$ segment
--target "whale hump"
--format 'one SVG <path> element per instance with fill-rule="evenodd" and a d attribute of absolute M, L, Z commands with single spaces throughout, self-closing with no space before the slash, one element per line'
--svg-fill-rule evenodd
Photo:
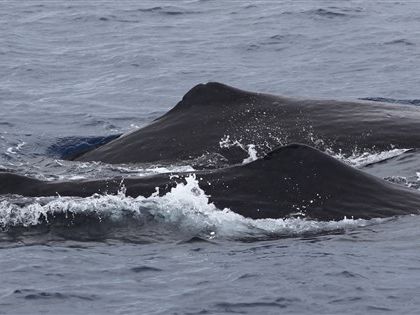
<path fill-rule="evenodd" d="M 318 171 L 317 173 L 324 171 L 328 173 L 331 169 L 331 167 L 335 167 L 341 171 L 345 171 L 354 174 L 355 169 L 341 162 L 329 155 L 324 153 L 317 149 L 305 144 L 293 143 L 288 145 L 276 147 L 261 158 L 247 165 L 247 167 L 258 169 L 270 169 L 273 171 L 287 172 L 294 167 L 298 167 L 301 166 L 306 168 L 301 171 L 309 171 L 308 167 Z"/>
<path fill-rule="evenodd" d="M 250 92 L 238 89 L 221 83 L 215 82 L 210 82 L 203 84 L 199 84 L 195 86 L 187 92 L 179 103 L 174 108 L 188 108 L 194 106 L 214 106 L 216 105 L 221 106 L 227 106 L 233 103 L 239 103 L 253 96 L 257 96 L 257 93 Z"/>
<path fill-rule="evenodd" d="M 222 100 L 229 100 L 251 95 L 256 94 L 248 91 L 241 90 L 237 88 L 217 82 L 210 82 L 206 83 L 202 83 L 198 84 L 189 90 L 184 96 L 182 100 L 186 102 L 218 102 Z"/>
<path fill-rule="evenodd" d="M 242 146 L 253 145 L 260 156 L 277 146 L 292 143 L 304 143 L 322 149 L 351 155 L 356 147 L 363 151 L 379 150 L 384 151 L 394 148 L 404 149 L 418 147 L 420 140 L 420 112 L 419 107 L 394 104 L 372 104 L 323 100 L 299 99 L 245 91 L 217 82 L 209 82 L 197 85 L 187 92 L 179 103 L 169 111 L 146 126 L 90 150 L 70 158 L 81 161 L 101 161 L 107 163 L 172 163 L 201 161 L 203 157 L 213 155 L 221 156 L 230 166 L 243 161 L 246 150 L 238 149 L 238 145 L 221 146 L 221 141 L 227 137 Z M 223 166 L 223 163 L 215 163 L 215 167 Z"/>
<path fill-rule="evenodd" d="M 299 144 L 292 144 L 273 150 L 264 157 L 246 165 L 237 166 L 215 172 L 210 176 L 212 180 L 211 185 L 206 186 L 204 190 L 211 196 L 210 200 L 220 209 L 229 208 L 242 215 L 253 219 L 272 218 L 283 218 L 296 215 L 321 220 L 339 220 L 346 217 L 363 219 L 387 217 L 412 213 L 419 213 L 420 205 L 420 195 L 417 191 L 385 181 L 354 168 L 310 146 Z"/>
<path fill-rule="evenodd" d="M 295 154 L 310 153 L 315 154 L 319 153 L 322 154 L 320 151 L 313 148 L 304 144 L 294 143 L 284 146 L 280 146 L 269 152 L 264 156 L 262 160 L 274 160 L 283 158 L 285 154 Z"/>

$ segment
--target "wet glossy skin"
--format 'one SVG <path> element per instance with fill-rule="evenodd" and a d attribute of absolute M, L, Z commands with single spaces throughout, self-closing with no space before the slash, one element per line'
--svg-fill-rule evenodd
<path fill-rule="evenodd" d="M 323 150 L 328 149 L 350 155 L 355 149 L 363 151 L 388 150 L 392 148 L 420 148 L 420 108 L 416 106 L 373 102 L 346 102 L 323 100 L 296 99 L 244 91 L 218 83 L 199 84 L 190 90 L 173 109 L 147 126 L 129 134 L 123 136 L 76 158 L 80 161 L 102 161 L 108 163 L 176 162 L 194 159 L 211 154 L 223 156 L 228 164 L 240 163 L 247 155 L 245 151 L 234 145 L 227 148 L 219 145 L 228 135 L 231 142 L 238 140 L 244 147 L 253 143 L 261 156 L 278 146 L 293 143 L 303 143 Z"/>
<path fill-rule="evenodd" d="M 295 144 L 276 149 L 263 158 L 248 164 L 221 169 L 202 171 L 191 173 L 165 174 L 135 178 L 124 179 L 120 178 L 63 182 L 44 182 L 8 173 L 0 174 L 0 194 L 12 193 L 27 196 L 79 196 L 84 197 L 99 193 L 116 194 L 124 184 L 128 196 L 134 197 L 141 196 L 149 197 L 159 186 L 159 191 L 162 196 L 189 175 L 195 174 L 201 187 L 218 209 L 228 208 L 246 217 L 257 219 L 262 218 L 283 218 L 293 216 L 302 216 L 322 220 L 340 220 L 344 218 L 369 218 L 386 217 L 419 212 L 420 193 L 375 177 L 348 166 L 321 152 L 308 146 Z"/>

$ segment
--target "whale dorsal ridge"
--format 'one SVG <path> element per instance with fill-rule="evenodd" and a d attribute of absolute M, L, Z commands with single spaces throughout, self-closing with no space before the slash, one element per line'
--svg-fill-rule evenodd
<path fill-rule="evenodd" d="M 175 106 L 178 108 L 187 108 L 195 106 L 201 106 L 228 105 L 234 103 L 238 103 L 250 98 L 252 96 L 257 94 L 255 93 L 249 92 L 238 89 L 221 83 L 215 82 L 210 82 L 205 84 L 199 84 L 195 86 L 185 94 L 181 101 Z"/>

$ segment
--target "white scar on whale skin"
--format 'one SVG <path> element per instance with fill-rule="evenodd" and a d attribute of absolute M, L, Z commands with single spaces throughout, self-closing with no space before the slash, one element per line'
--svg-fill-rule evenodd
<path fill-rule="evenodd" d="M 258 155 L 255 144 L 249 144 L 245 145 L 241 143 L 241 140 L 231 140 L 229 135 L 225 135 L 219 142 L 220 149 L 221 148 L 230 148 L 236 146 L 240 148 L 248 154 L 249 156 L 242 161 L 242 164 L 247 164 L 256 160 L 259 158 Z"/>

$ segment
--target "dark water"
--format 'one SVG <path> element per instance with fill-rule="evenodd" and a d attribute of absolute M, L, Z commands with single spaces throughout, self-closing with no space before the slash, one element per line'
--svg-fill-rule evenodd
<path fill-rule="evenodd" d="M 69 147 L 90 145 L 101 137 L 124 133 L 144 125 L 168 110 L 194 85 L 201 82 L 218 81 L 249 90 L 296 96 L 342 99 L 370 99 L 418 105 L 420 80 L 420 4 L 413 2 L 378 1 L 128 1 L 108 2 L 2 1 L 0 14 L 0 168 L 45 179 L 74 179 L 116 175 L 135 176 L 171 170 L 189 170 L 189 165 L 150 165 L 134 166 L 68 162 L 59 158 Z M 65 314 L 115 313 L 128 314 L 171 314 L 386 313 L 417 313 L 420 306 L 419 216 L 366 221 L 348 219 L 338 222 L 319 222 L 299 220 L 250 220 L 209 205 L 206 196 L 197 192 L 197 182 L 191 178 L 187 185 L 181 185 L 164 197 L 93 196 L 88 198 L 30 198 L 0 197 L 0 314 L 60 313 Z M 400 184 L 419 188 L 419 152 L 390 151 L 373 154 L 358 153 L 343 159 L 354 166 Z M 59 217 L 52 222 L 42 221 L 44 213 L 56 213 Z M 367 165 L 391 157 L 385 162 Z"/>

